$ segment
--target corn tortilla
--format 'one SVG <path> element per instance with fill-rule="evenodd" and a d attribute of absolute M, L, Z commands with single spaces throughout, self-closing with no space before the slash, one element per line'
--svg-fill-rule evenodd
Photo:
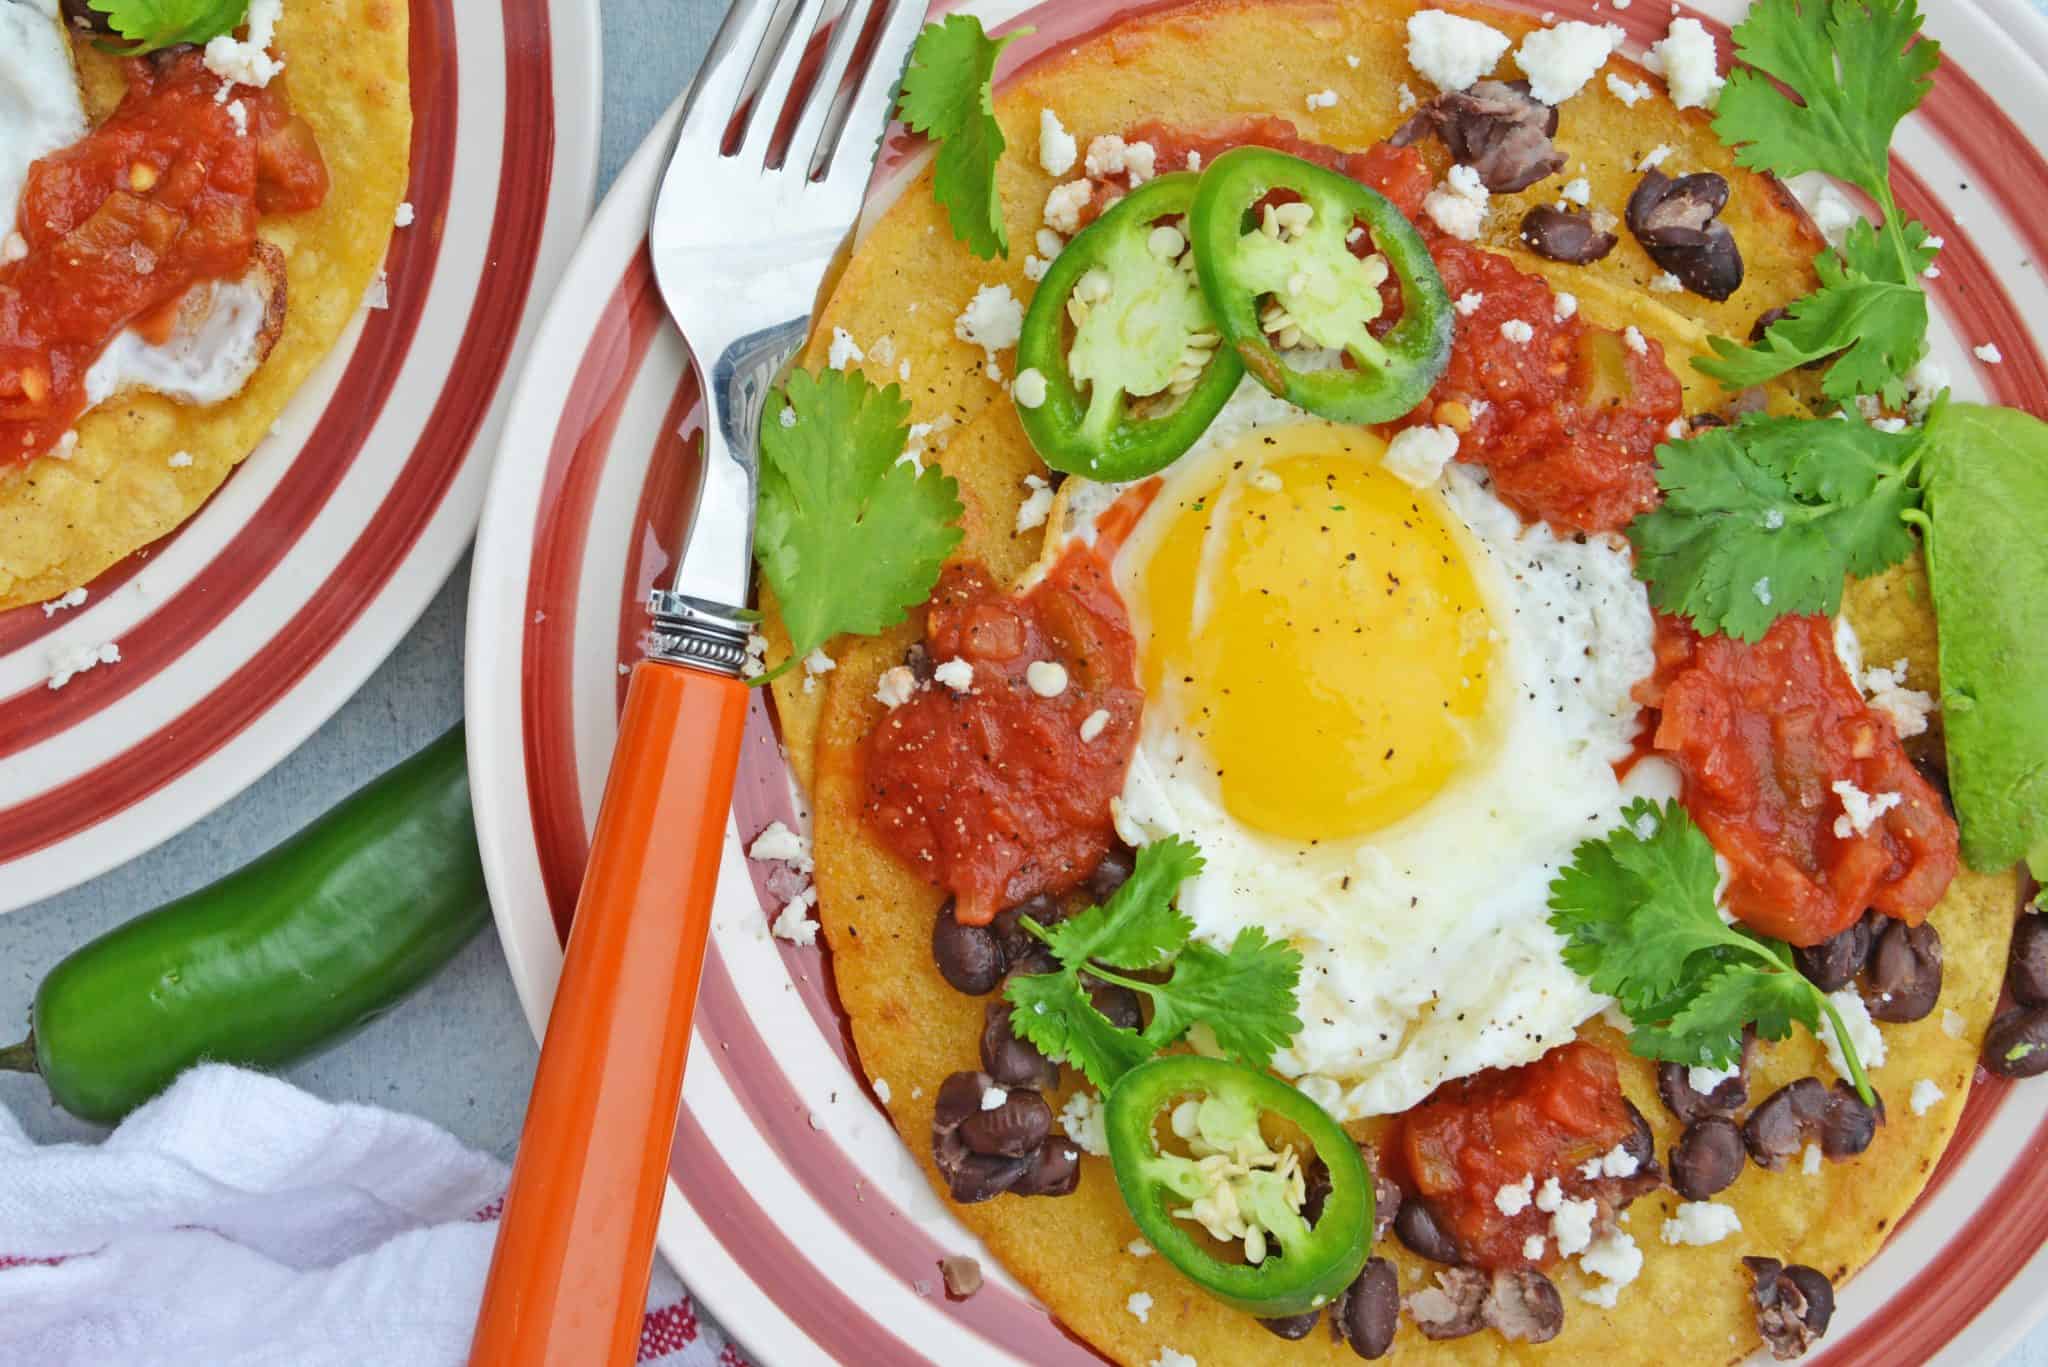
<path fill-rule="evenodd" d="M 1193 5 L 1132 20 L 1025 74 L 999 95 L 996 112 L 1011 146 L 997 177 L 1014 251 L 1010 261 L 978 262 L 951 238 L 925 179 L 911 186 L 860 247 L 824 311 L 804 364 L 818 366 L 835 327 L 869 350 L 880 336 L 909 368 L 914 421 L 940 424 L 944 440 L 929 457 L 959 481 L 968 516 L 960 553 L 1011 577 L 1036 560 L 1043 531 L 1014 529 L 1024 474 L 1043 472 L 980 351 L 954 337 L 951 323 L 980 285 L 1001 282 L 1028 299 L 1021 263 L 1053 181 L 1035 159 L 1039 110 L 1052 107 L 1082 141 L 1153 117 L 1197 127 L 1237 115 L 1280 112 L 1316 140 L 1357 149 L 1387 136 L 1401 121 L 1398 86 L 1428 93 L 1404 58 L 1406 4 L 1234 2 Z M 1889 1060 L 1873 1074 L 1890 1114 L 1868 1153 L 1851 1163 L 1770 1174 L 1752 1166 L 1720 1200 L 1737 1211 L 1743 1231 L 1708 1248 L 1665 1245 L 1660 1228 L 1680 1199 L 1666 1189 L 1637 1202 L 1621 1221 L 1644 1253 L 1644 1270 L 1609 1311 L 1580 1299 L 1590 1282 L 1570 1263 L 1553 1274 L 1566 1301 L 1565 1331 L 1548 1345 L 1510 1344 L 1492 1332 L 1434 1344 L 1405 1319 L 1389 1362 L 1457 1363 L 1738 1361 L 1758 1344 L 1744 1253 L 1810 1263 L 1838 1280 L 1868 1261 L 1920 1191 L 1955 1127 L 1999 989 L 2018 891 L 2015 876 L 1963 872 L 1932 917 L 1948 953 L 1941 1001 L 1924 1021 L 1884 1028 Z M 880 714 L 875 682 L 922 633 L 921 618 L 876 638 L 831 643 L 838 668 L 805 688 L 800 670 L 776 684 L 790 759 L 812 794 L 821 913 L 842 1002 L 866 1073 L 885 1082 L 893 1122 L 936 1185 L 929 1140 L 933 1100 L 948 1073 L 975 1067 L 985 1001 L 956 993 L 935 972 L 928 937 L 942 898 L 882 848 L 862 826 L 858 746 Z M 1745 336 L 1758 313 L 1808 292 L 1817 238 L 1776 183 L 1737 169 L 1702 115 L 1657 98 L 1627 109 L 1598 78 L 1565 107 L 1558 143 L 1593 187 L 1592 203 L 1620 209 L 1646 155 L 1668 145 L 1667 170 L 1717 170 L 1732 182 L 1729 221 L 1749 262 L 1745 285 L 1724 304 L 1649 290 L 1660 270 L 1626 234 L 1615 253 L 1589 269 L 1539 261 L 1511 239 L 1524 207 L 1555 195 L 1554 180 L 1494 207 L 1488 244 L 1575 293 L 1592 322 L 1637 327 L 1664 343 L 1692 411 L 1721 407 L 1729 397 L 1687 364 L 1712 334 Z M 1129 1254 L 1136 1233 L 1104 1159 L 1086 1158 L 1079 1191 L 1062 1199 L 1002 1198 L 953 1210 L 1069 1329 L 1120 1364 L 1150 1364 L 1169 1346 L 1201 1362 L 1283 1366 L 1357 1361 L 1323 1332 L 1287 1343 L 1196 1289 L 1160 1258 Z M 1924 576 L 1917 561 L 1852 589 L 1847 608 L 1874 663 L 1908 658 L 1915 684 L 1934 688 L 1934 630 Z M 1581 1034 L 1620 1056 L 1624 1084 L 1667 1152 L 1679 1129 L 1656 1095 L 1653 1071 L 1597 1018 Z M 1803 1034 L 1765 1049 L 1751 1081 L 1755 1099 L 1798 1076 L 1832 1077 L 1819 1044 Z M 1428 1284 L 1427 1266 L 1390 1240 L 1376 1250 L 1399 1262 L 1404 1292 Z M 1921 1078 L 1946 1094 L 1921 1116 L 1906 1101 Z M 1470 11 L 1516 35 L 1530 24 L 1509 14 Z M 1304 92 L 1334 89 L 1337 105 L 1307 113 Z M 1126 1309 L 1136 1291 L 1153 1297 L 1144 1323 Z M 770 604 L 771 660 L 785 649 Z M 1607 69 L 1635 81 L 1642 71 L 1618 58 Z M 899 376 L 870 361 L 866 370 L 879 383 Z M 1351 1127 L 1369 1142 L 1380 1124 Z"/>
<path fill-rule="evenodd" d="M 407 7 L 401 0 L 288 0 L 276 40 L 292 107 L 313 126 L 331 178 L 325 204 L 308 214 L 267 216 L 258 238 L 278 248 L 286 261 L 287 301 L 283 330 L 269 356 L 240 394 L 218 405 L 197 407 L 137 391 L 116 397 L 77 422 L 78 445 L 66 459 L 48 456 L 0 471 L 0 610 L 54 597 L 89 581 L 113 563 L 173 531 L 196 511 L 264 437 L 289 399 L 347 326 L 384 257 L 408 178 L 411 120 Z M 110 112 L 122 89 L 116 61 L 84 40 L 74 40 L 89 115 L 96 124 Z M 192 461 L 173 470 L 168 460 L 182 450 Z"/>

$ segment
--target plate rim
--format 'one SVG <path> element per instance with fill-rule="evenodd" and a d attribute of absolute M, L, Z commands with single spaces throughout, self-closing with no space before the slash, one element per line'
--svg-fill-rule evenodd
<path fill-rule="evenodd" d="M 487 589 L 471 593 L 467 677 L 471 761 L 480 793 L 478 823 L 499 931 L 523 1010 L 537 1039 L 544 1036 L 548 1006 L 560 968 L 561 947 L 545 917 L 514 922 L 500 889 L 509 886 L 516 852 L 531 855 L 531 829 L 527 822 L 525 774 L 506 774 L 521 747 L 504 745 L 494 721 L 508 711 L 514 719 L 513 737 L 527 739 L 523 701 L 486 689 L 487 663 L 519 652 L 506 638 L 525 605 L 529 575 L 522 571 L 514 581 L 483 573 Z M 658 1228 L 658 1245 L 673 1267 L 688 1259 L 687 1288 L 732 1335 L 769 1362 L 798 1361 L 819 1346 L 774 1303 L 704 1229 L 671 1177 Z M 578 314 L 601 317 L 603 301 L 565 287 L 583 275 L 611 285 L 619 263 L 644 243 L 644 228 L 620 235 L 620 227 L 644 216 L 677 114 L 672 105 L 621 173 L 592 221 L 528 360 L 513 411 L 514 419 L 543 407 L 527 393 L 557 328 L 567 329 Z M 2031 1254 L 2010 1281 L 1936 1350 L 1940 1361 L 1979 1362 L 2005 1353 L 2048 1317 L 2048 1303 L 2030 1304 L 2033 1276 L 2048 1267 L 2048 1245 Z M 535 526 L 499 492 L 511 460 L 499 462 L 476 550 L 480 570 L 494 554 L 527 554 Z M 1971 0 L 1982 20 L 2027 31 L 2019 46 L 2027 60 L 2048 75 L 2048 18 L 2019 0 Z M 1007 17 L 1031 5 L 969 2 L 966 8 Z M 515 808 L 508 821 L 485 817 L 483 808 L 505 802 Z M 580 358 L 588 333 L 570 334 L 568 354 Z M 513 445 L 524 424 L 507 423 L 504 449 Z M 1145 0 L 1120 0 L 1119 9 L 1157 8 Z M 1696 12 L 1712 12 L 1726 3 L 1696 0 Z M 567 383 L 540 382 L 539 388 L 553 393 Z M 507 778 L 513 778 L 520 800 L 512 804 Z M 516 544 L 500 552 L 495 544 L 509 536 Z M 1529 6 L 1505 0 L 1508 9 Z M 934 4 L 934 14 L 953 6 Z"/>
<path fill-rule="evenodd" d="M 466 452 L 425 524 L 385 583 L 354 618 L 326 639 L 315 662 L 298 681 L 217 748 L 137 801 L 10 862 L 0 860 L 0 870 L 12 874 L 0 896 L 0 916 L 17 912 L 68 892 L 168 842 L 238 796 L 295 752 L 356 694 L 416 625 L 472 545 L 500 435 L 521 366 L 505 365 Z M 594 201 L 602 130 L 603 55 L 600 0 L 543 0 L 555 117 L 543 223 L 535 254 L 534 277 L 520 319 L 518 347 L 531 348 L 553 291 L 546 274 L 566 261 L 579 241 Z M 206 655 L 217 627 L 178 655 L 177 663 Z M 33 862 L 41 869 L 62 863 L 55 874 L 24 873 L 19 866 Z M 229 667 L 210 686 L 223 685 L 234 671 Z M 322 416 L 341 400 L 338 393 L 323 407 Z M 61 862 L 46 858 L 55 850 L 65 851 Z M 161 801 L 175 791 L 178 802 Z"/>

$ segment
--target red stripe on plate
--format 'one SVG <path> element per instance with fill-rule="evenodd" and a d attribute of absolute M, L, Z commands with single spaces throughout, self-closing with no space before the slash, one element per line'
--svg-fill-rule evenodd
<path fill-rule="evenodd" d="M 155 734 L 90 772 L 0 813 L 0 861 L 16 858 L 89 828 L 174 781 L 233 739 L 319 663 L 376 598 L 431 520 L 463 463 L 500 380 L 527 299 L 543 229 L 554 139 L 551 51 L 545 0 L 505 0 L 507 109 L 497 205 L 487 252 L 492 288 L 480 294 L 440 395 L 408 464 L 342 560 L 303 609 L 223 684 Z M 0 705 L 0 757 L 83 722 L 148 681 L 200 641 L 283 559 L 327 501 L 375 423 L 410 349 L 438 261 L 456 150 L 457 69 L 451 0 L 419 0 L 413 8 L 410 59 L 415 102 L 413 197 L 422 210 L 418 242 L 400 233 L 393 247 L 394 307 L 368 324 L 336 396 L 287 476 L 262 509 L 200 576 L 121 642 L 123 663 L 81 676 L 63 690 L 32 689 Z"/>
<path fill-rule="evenodd" d="M 719 1149 L 687 1108 L 680 1115 L 669 1167 L 691 1194 L 691 1204 L 734 1262 L 800 1328 L 842 1362 L 930 1367 L 931 1360 L 888 1331 L 870 1311 L 852 1301 L 746 1194 L 747 1186 L 724 1161 Z M 689 1268 L 677 1268 L 687 1282 Z M 935 1264 L 930 1273 L 935 1281 L 939 1273 Z"/>
<path fill-rule="evenodd" d="M 527 764 L 530 773 L 549 773 L 548 781 L 529 784 L 531 815 L 558 935 L 566 936 L 587 854 L 587 837 L 573 744 L 574 640 L 578 595 L 555 590 L 578 579 L 600 473 L 627 396 L 658 330 L 670 324 L 653 283 L 650 260 L 644 250 L 636 252 L 610 297 L 573 380 L 549 452 L 540 504 L 554 513 L 537 540 L 529 584 L 521 656 L 529 665 L 522 673 L 523 710 L 537 721 L 528 731 Z M 543 737 L 566 747 L 558 774 L 539 748 Z"/>

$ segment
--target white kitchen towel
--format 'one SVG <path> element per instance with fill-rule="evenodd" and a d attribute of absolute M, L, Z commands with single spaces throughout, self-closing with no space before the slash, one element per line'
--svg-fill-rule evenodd
<path fill-rule="evenodd" d="M 34 1145 L 11 1114 L 0 1108 L 0 1367 L 434 1367 L 464 1363 L 508 1176 L 505 1166 L 420 1119 L 364 1106 L 330 1104 L 265 1074 L 219 1065 L 194 1067 L 97 1144 Z M 637 1361 L 669 1367 L 746 1367 L 739 1351 L 699 1317 L 679 1282 L 657 1263 Z"/>

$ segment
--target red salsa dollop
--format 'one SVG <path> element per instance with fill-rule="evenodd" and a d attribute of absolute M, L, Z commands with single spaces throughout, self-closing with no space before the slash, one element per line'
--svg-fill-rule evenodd
<path fill-rule="evenodd" d="M 1125 143 L 1150 143 L 1159 173 L 1184 169 L 1192 152 L 1203 166 L 1230 148 L 1252 145 L 1282 151 L 1349 176 L 1385 195 L 1422 230 L 1451 300 L 1473 297 L 1471 308 L 1458 310 L 1452 354 L 1445 375 L 1407 423 L 1452 425 L 1462 436 L 1459 459 L 1488 469 L 1500 497 L 1525 518 L 1542 519 L 1563 532 L 1617 531 L 1658 502 L 1654 451 L 1683 410 L 1683 388 L 1666 363 L 1661 344 L 1635 331 L 1619 332 L 1587 323 L 1573 310 L 1558 318 L 1558 297 L 1543 276 L 1519 270 L 1509 258 L 1443 234 L 1421 212 L 1436 177 L 1419 149 L 1381 143 L 1359 152 L 1342 151 L 1304 138 L 1289 120 L 1262 114 L 1189 130 L 1150 120 L 1125 132 Z M 1100 177 L 1084 218 L 1092 218 L 1128 188 L 1128 176 Z M 1386 308 L 1375 330 L 1391 329 L 1402 311 L 1398 280 L 1381 287 Z M 1367 254 L 1373 245 L 1363 239 L 1354 249 Z"/>
<path fill-rule="evenodd" d="M 980 564 L 949 564 L 929 604 L 926 646 L 935 665 L 964 660 L 972 669 L 972 686 L 964 691 L 936 681 L 893 710 L 869 734 L 864 744 L 865 819 L 885 845 L 955 897 L 955 917 L 963 924 L 986 925 L 999 911 L 1037 895 L 1067 892 L 1092 873 L 1114 840 L 1109 803 L 1121 789 L 1137 736 L 1143 696 L 1136 680 L 1136 650 L 1127 614 L 1101 557 L 1075 544 L 1036 585 L 1017 595 L 1002 590 Z M 1063 667 L 1066 686 L 1050 697 L 1033 690 L 1026 670 L 1038 661 Z"/>
<path fill-rule="evenodd" d="M 86 407 L 85 373 L 112 340 L 131 325 L 155 342 L 167 339 L 186 291 L 197 282 L 237 278 L 250 267 L 260 214 L 303 212 L 320 206 L 328 188 L 327 171 L 310 125 L 291 112 L 280 82 L 267 89 L 236 87 L 222 101 L 221 84 L 194 48 L 125 63 L 127 93 L 111 116 L 85 138 L 32 164 L 24 187 L 18 228 L 29 249 L 22 259 L 0 267 L 0 468 L 48 452 Z"/>
<path fill-rule="evenodd" d="M 1658 502 L 1654 450 L 1683 411 L 1683 389 L 1665 362 L 1662 345 L 1634 330 L 1619 332 L 1587 323 L 1574 311 L 1560 320 L 1555 292 L 1543 277 L 1519 270 L 1508 258 L 1424 228 L 1450 299 L 1471 301 L 1456 310 L 1456 333 L 1448 369 L 1410 422 L 1447 424 L 1462 431 L 1459 459 L 1487 468 L 1500 497 L 1525 518 L 1544 520 L 1561 531 L 1615 532 Z"/>
<path fill-rule="evenodd" d="M 1735 872 L 1727 896 L 1729 910 L 1754 929 L 1801 947 L 1814 945 L 1850 927 L 1868 907 L 1917 925 L 1940 899 L 1958 868 L 1958 831 L 1940 796 L 1909 762 L 1890 719 L 1869 707 L 1834 650 L 1832 623 L 1821 616 L 1783 616 L 1754 644 L 1723 636 L 1702 637 L 1683 619 L 1659 615 L 1656 672 L 1638 691 L 1638 700 L 1659 711 L 1651 741 L 1652 751 L 1674 761 L 1684 777 L 1683 804 Z M 1844 815 L 1843 781 L 1874 800 L 1895 793 L 1900 800 L 1859 833 Z"/>
<path fill-rule="evenodd" d="M 1489 1070 L 1445 1084 L 1426 1101 L 1395 1118 L 1388 1145 L 1391 1173 L 1409 1195 L 1421 1199 L 1456 1241 L 1465 1260 L 1487 1269 L 1541 1266 L 1555 1257 L 1555 1245 L 1548 1237 L 1549 1215 L 1531 1204 L 1509 1215 L 1496 1199 L 1502 1188 L 1529 1182 L 1533 1194 L 1554 1177 L 1565 1194 L 1576 1199 L 1598 1199 L 1612 1192 L 1580 1173 L 1581 1164 L 1604 1155 L 1635 1133 L 1637 1122 L 1620 1088 L 1615 1058 L 1596 1046 L 1574 1041 L 1552 1050 L 1534 1062 L 1517 1068 Z M 1530 1237 L 1543 1236 L 1546 1255 L 1529 1258 Z"/>

